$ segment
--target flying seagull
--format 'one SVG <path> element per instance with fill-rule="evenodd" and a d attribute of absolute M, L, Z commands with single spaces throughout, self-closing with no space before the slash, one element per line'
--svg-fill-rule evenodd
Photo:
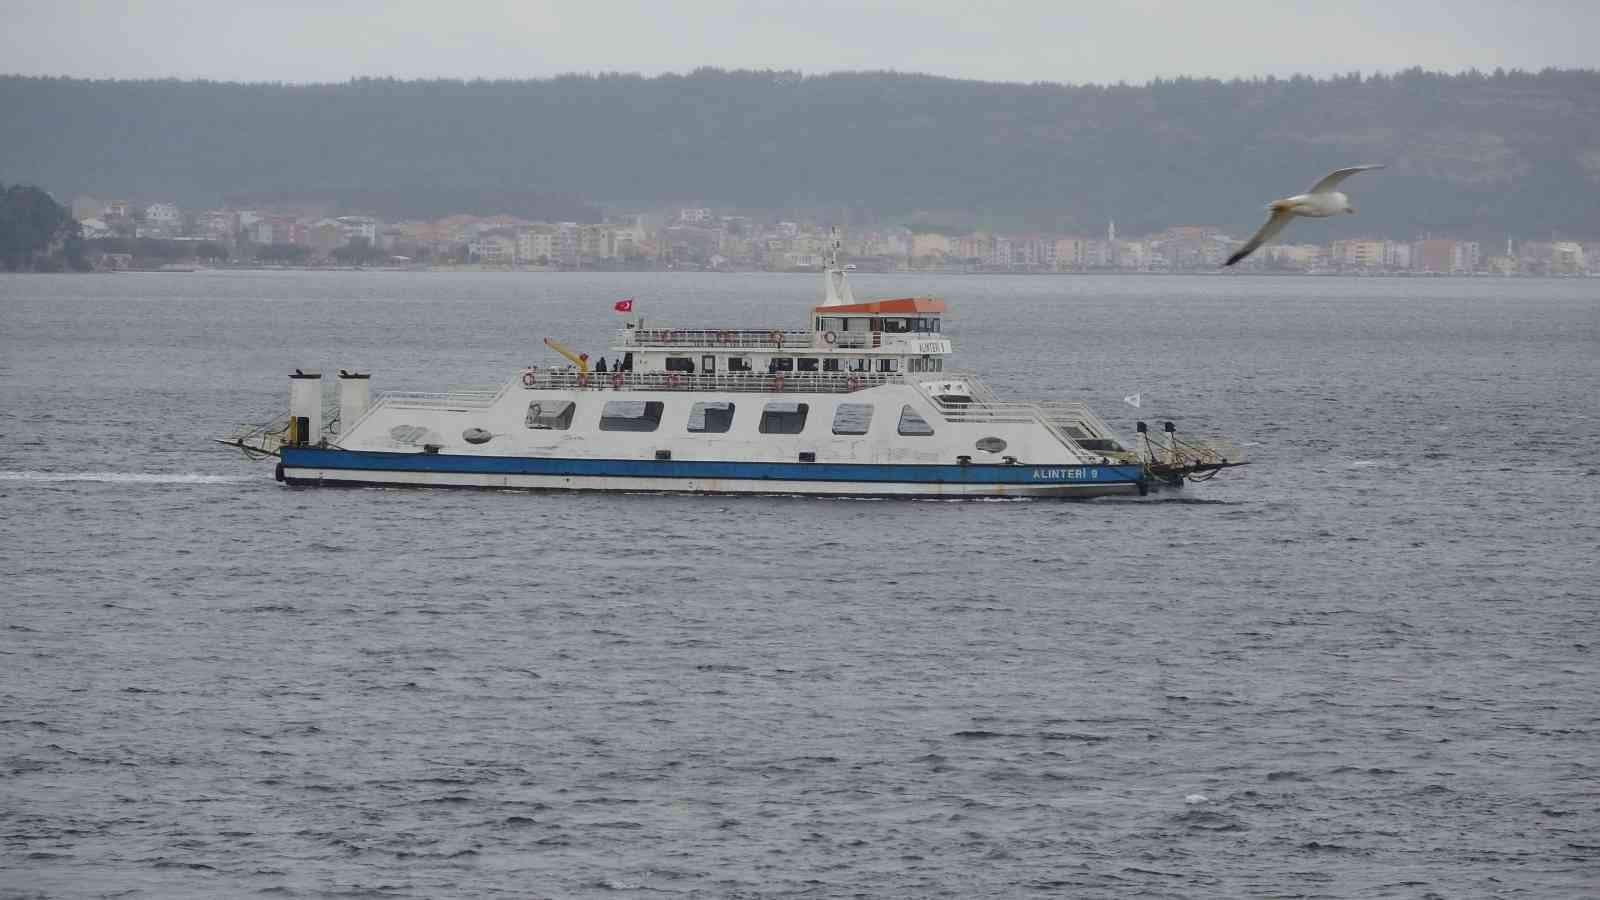
<path fill-rule="evenodd" d="M 1369 170 L 1385 168 L 1381 165 L 1359 165 L 1333 171 L 1314 184 L 1306 193 L 1274 201 L 1267 206 L 1272 213 L 1261 228 L 1242 246 L 1230 256 L 1224 266 L 1231 266 L 1244 259 L 1279 232 L 1296 216 L 1313 217 L 1328 217 L 1343 213 L 1355 213 L 1348 196 L 1334 189 L 1350 175 Z"/>

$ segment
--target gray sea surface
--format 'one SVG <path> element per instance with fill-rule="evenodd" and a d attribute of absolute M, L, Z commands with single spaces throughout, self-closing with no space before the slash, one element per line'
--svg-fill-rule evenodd
<path fill-rule="evenodd" d="M 209 438 L 282 411 L 291 367 L 373 370 L 375 390 L 497 385 L 526 362 L 552 363 L 545 335 L 600 353 L 618 322 L 612 301 L 632 295 L 649 322 L 805 325 L 820 275 L 225 272 L 0 277 L 0 897 L 1125 897 L 1576 897 L 1600 894 L 1600 280 L 857 275 L 858 296 L 944 295 L 959 368 L 980 371 L 1003 396 L 1086 399 L 1125 431 L 1137 417 L 1244 444 L 1253 465 L 1172 496 L 1086 502 L 960 502 L 290 488 Z"/>

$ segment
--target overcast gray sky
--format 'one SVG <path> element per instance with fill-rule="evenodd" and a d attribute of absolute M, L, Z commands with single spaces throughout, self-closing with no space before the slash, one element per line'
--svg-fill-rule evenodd
<path fill-rule="evenodd" d="M 862 3 L 707 0 L 585 0 L 573 2 L 447 0 L 242 4 L 221 0 L 5 0 L 0 11 L 0 73 L 102 77 L 165 77 L 302 82 L 341 81 L 357 76 L 432 77 L 539 77 L 568 72 L 685 72 L 701 66 L 797 69 L 809 74 L 840 70 L 889 69 L 1000 81 L 1110 82 L 1186 74 L 1218 77 L 1388 71 L 1419 65 L 1427 69 L 1600 67 L 1600 0 L 1489 2 L 1470 0 L 1217 0 L 1206 2 L 1029 0 L 989 4 L 967 0 Z"/>

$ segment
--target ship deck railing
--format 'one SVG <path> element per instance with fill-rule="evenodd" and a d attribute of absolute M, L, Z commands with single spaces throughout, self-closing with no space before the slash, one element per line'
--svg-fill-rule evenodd
<path fill-rule="evenodd" d="M 381 393 L 379 400 L 391 406 L 423 408 L 472 409 L 492 408 L 507 389 L 503 387 L 496 389 L 466 389 L 444 392 L 421 392 L 389 391 Z"/>
<path fill-rule="evenodd" d="M 620 328 L 616 334 L 617 346 L 627 348 L 754 350 L 764 351 L 834 349 L 865 349 L 881 346 L 885 332 L 853 331 L 835 331 L 833 343 L 826 342 L 815 332 L 795 329 L 738 327 L 685 329 L 671 328 Z"/>
<path fill-rule="evenodd" d="M 909 377 L 901 373 L 787 372 L 728 372 L 706 373 L 652 372 L 596 372 L 582 373 L 570 369 L 546 371 L 531 369 L 524 371 L 523 384 L 529 388 L 569 390 L 767 393 L 850 393 L 882 385 L 904 383 Z"/>

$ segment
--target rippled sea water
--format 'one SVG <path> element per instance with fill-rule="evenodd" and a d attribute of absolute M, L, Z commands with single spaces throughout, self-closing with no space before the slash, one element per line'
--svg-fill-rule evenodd
<path fill-rule="evenodd" d="M 203 272 L 0 278 L 0 896 L 996 897 L 1039 896 L 1576 897 L 1600 892 L 1600 610 L 1600 281 L 1194 277 L 856 277 L 858 295 L 943 294 L 961 367 L 981 371 L 1004 395 L 1083 398 L 1127 431 L 1136 416 L 1244 443 L 1254 465 L 1166 499 L 989 503 L 293 489 L 208 438 L 283 407 L 292 366 L 373 369 L 375 389 L 491 385 L 525 362 L 549 362 L 546 334 L 598 352 L 617 323 L 610 302 L 630 294 L 650 321 L 804 324 L 821 277 L 778 275 Z"/>

